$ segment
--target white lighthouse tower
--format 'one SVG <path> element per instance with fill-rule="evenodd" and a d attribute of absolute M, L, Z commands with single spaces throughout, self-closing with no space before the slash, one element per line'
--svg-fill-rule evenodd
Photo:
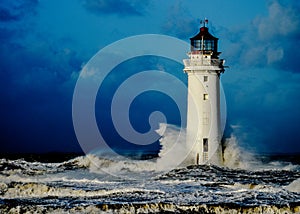
<path fill-rule="evenodd" d="M 202 24 L 202 26 L 198 34 L 190 39 L 191 43 L 190 50 L 188 54 L 189 59 L 184 59 L 184 71 L 188 76 L 188 92 L 187 129 L 187 149 L 191 151 L 187 161 L 191 164 L 203 164 L 207 163 L 220 164 L 222 163 L 222 151 L 221 140 L 222 136 L 221 129 L 220 100 L 220 75 L 225 71 L 223 66 L 224 60 L 219 59 L 218 44 L 218 39 L 210 34 L 206 25 L 208 21 L 206 19 Z"/>

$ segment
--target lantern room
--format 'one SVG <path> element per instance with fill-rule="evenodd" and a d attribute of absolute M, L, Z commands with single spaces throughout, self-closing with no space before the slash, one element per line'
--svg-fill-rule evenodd
<path fill-rule="evenodd" d="M 191 50 L 192 54 L 196 54 L 199 53 L 211 55 L 217 57 L 218 53 L 219 54 L 217 50 L 218 48 L 218 38 L 215 37 L 210 34 L 207 27 L 205 26 L 204 26 L 200 28 L 200 32 L 195 36 L 191 38 L 190 37 L 191 45 Z"/>

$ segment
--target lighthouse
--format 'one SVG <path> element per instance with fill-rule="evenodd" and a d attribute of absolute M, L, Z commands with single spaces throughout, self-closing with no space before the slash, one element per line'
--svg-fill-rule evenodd
<path fill-rule="evenodd" d="M 187 54 L 189 59 L 183 59 L 184 67 L 184 71 L 188 76 L 188 93 L 187 122 L 187 134 L 186 143 L 188 151 L 190 151 L 187 161 L 191 164 L 204 164 L 208 163 L 217 164 L 222 164 L 222 151 L 221 140 L 222 136 L 221 127 L 220 102 L 220 77 L 224 70 L 224 60 L 219 58 L 220 52 L 218 52 L 218 38 L 217 38 L 210 34 L 207 25 L 208 21 L 204 20 L 201 24 L 200 32 L 190 39 L 190 50 Z"/>

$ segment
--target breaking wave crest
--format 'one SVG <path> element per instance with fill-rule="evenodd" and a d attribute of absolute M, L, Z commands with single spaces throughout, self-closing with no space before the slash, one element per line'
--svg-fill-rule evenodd
<path fill-rule="evenodd" d="M 223 155 L 224 161 L 224 166 L 233 169 L 243 169 L 255 171 L 272 170 L 299 170 L 299 165 L 293 163 L 289 161 L 278 160 L 264 160 L 264 155 L 252 153 L 241 147 L 241 142 L 238 142 L 237 137 L 232 134 L 229 138 L 225 139 L 224 151 Z"/>
<path fill-rule="evenodd" d="M 69 170 L 87 169 L 91 172 L 100 174 L 107 173 L 111 175 L 121 176 L 131 178 L 134 178 L 142 176 L 149 176 L 151 173 L 155 176 L 159 174 L 168 172 L 179 167 L 187 167 L 180 162 L 186 157 L 185 144 L 185 139 L 186 135 L 185 131 L 176 126 L 167 124 L 161 124 L 161 127 L 164 131 L 162 138 L 160 140 L 162 150 L 161 148 L 157 158 L 146 160 L 134 160 L 127 157 L 116 156 L 100 151 L 74 158 L 70 160 L 59 163 L 28 162 L 23 159 L 16 160 L 0 159 L 0 175 L 8 176 L 17 174 L 30 175 L 37 175 L 50 174 L 62 172 Z M 227 167 L 230 169 L 273 170 L 271 169 L 284 170 L 295 170 L 299 169 L 299 165 L 295 165 L 289 162 L 275 161 L 264 163 L 253 154 L 240 147 L 236 137 L 233 135 L 225 140 L 224 159 L 224 163 L 221 167 Z"/>
<path fill-rule="evenodd" d="M 237 138 L 233 135 L 229 136 L 231 137 L 225 139 L 224 150 L 223 154 L 224 166 L 231 168 L 235 168 L 248 169 L 254 166 L 254 165 L 258 165 L 263 164 L 257 160 L 254 155 L 248 151 L 246 151 L 242 148 L 239 145 Z"/>
<path fill-rule="evenodd" d="M 32 162 L 26 161 L 23 159 L 14 160 L 4 159 L 0 159 L 0 175 L 24 174 L 27 175 L 39 175 L 47 173 L 54 173 L 61 172 L 66 170 L 70 170 L 82 168 L 88 168 L 90 164 L 90 159 L 86 156 L 82 156 L 60 163 L 50 163 Z"/>

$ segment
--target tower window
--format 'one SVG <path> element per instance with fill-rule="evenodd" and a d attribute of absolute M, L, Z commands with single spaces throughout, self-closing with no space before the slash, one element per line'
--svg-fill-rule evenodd
<path fill-rule="evenodd" d="M 208 138 L 203 138 L 203 152 L 208 152 Z"/>
<path fill-rule="evenodd" d="M 203 100 L 208 100 L 209 97 L 208 94 L 203 94 Z"/>
<path fill-rule="evenodd" d="M 204 76 L 204 82 L 207 82 L 208 80 L 208 76 Z"/>

